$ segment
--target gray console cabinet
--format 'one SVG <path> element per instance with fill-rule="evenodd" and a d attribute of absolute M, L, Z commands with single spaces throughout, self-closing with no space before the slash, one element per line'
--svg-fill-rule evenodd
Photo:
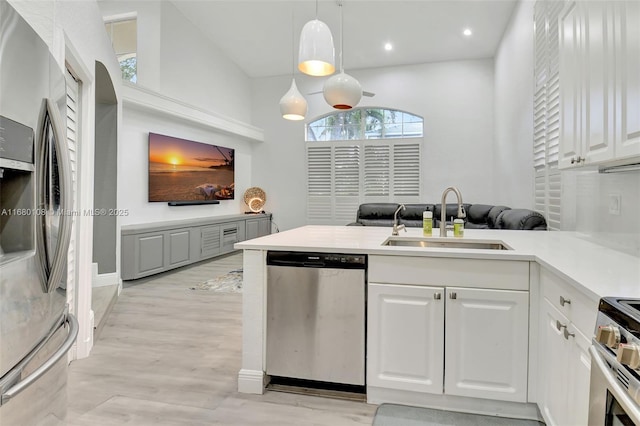
<path fill-rule="evenodd" d="M 131 280 L 151 275 L 231 252 L 237 242 L 269 234 L 271 227 L 271 214 L 248 215 L 242 214 L 207 218 L 162 222 L 150 224 L 130 225 L 122 227 L 122 280 Z"/>

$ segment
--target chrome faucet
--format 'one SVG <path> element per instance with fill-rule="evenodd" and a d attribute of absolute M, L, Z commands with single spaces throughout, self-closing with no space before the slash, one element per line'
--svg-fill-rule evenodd
<path fill-rule="evenodd" d="M 441 206 L 440 234 L 440 237 L 447 237 L 446 224 L 446 197 L 448 193 L 452 191 L 456 193 L 458 205 L 458 218 L 463 218 L 467 216 L 464 210 L 463 205 L 462 196 L 459 190 L 455 187 L 449 187 L 442 193 Z"/>
<path fill-rule="evenodd" d="M 397 209 L 394 214 L 394 220 L 393 227 L 392 236 L 398 236 L 399 234 L 398 230 L 404 230 L 406 233 L 405 225 L 403 224 L 398 225 L 397 216 L 398 212 L 401 210 L 405 210 L 406 208 L 404 204 L 401 204 Z"/>

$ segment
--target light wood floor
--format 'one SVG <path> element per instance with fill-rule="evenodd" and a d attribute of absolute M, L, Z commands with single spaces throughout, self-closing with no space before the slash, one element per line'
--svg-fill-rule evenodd
<path fill-rule="evenodd" d="M 190 287 L 214 277 L 242 267 L 242 253 L 236 253 L 218 259 L 143 279 L 125 282 L 124 289 L 109 316 L 89 358 L 72 362 L 69 369 L 68 397 L 69 401 L 68 422 L 69 426 L 150 425 L 321 425 L 342 426 L 371 424 L 376 406 L 363 403 L 268 391 L 263 395 L 247 395 L 237 393 L 237 373 L 241 365 L 241 295 L 189 289 Z"/>

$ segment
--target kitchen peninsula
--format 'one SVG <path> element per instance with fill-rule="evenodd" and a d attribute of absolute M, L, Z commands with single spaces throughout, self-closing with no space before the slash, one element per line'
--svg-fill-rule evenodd
<path fill-rule="evenodd" d="M 306 226 L 236 244 L 235 249 L 244 249 L 243 326 L 243 361 L 238 377 L 238 390 L 245 393 L 263 393 L 269 378 L 265 372 L 267 251 L 313 252 L 368 255 L 366 394 L 368 403 L 390 402 L 509 416 L 536 417 L 536 404 L 546 419 L 570 416 L 580 424 L 586 424 L 588 397 L 589 364 L 588 349 L 594 329 L 599 298 L 607 296 L 640 297 L 640 259 L 590 242 L 577 233 L 491 230 L 466 230 L 463 238 L 447 237 L 447 241 L 500 243 L 507 250 L 383 245 L 391 235 L 391 228 L 331 226 Z M 574 397 L 558 393 L 553 380 L 561 380 L 572 386 Z M 422 229 L 410 228 L 396 239 L 418 239 L 422 237 Z M 558 360 L 559 351 L 566 351 L 565 364 Z"/>

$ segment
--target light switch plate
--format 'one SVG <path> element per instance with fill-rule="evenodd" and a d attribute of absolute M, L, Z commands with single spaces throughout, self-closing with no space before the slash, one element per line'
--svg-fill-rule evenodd
<path fill-rule="evenodd" d="M 621 211 L 621 195 L 619 194 L 609 194 L 609 214 L 616 215 L 620 215 Z"/>

